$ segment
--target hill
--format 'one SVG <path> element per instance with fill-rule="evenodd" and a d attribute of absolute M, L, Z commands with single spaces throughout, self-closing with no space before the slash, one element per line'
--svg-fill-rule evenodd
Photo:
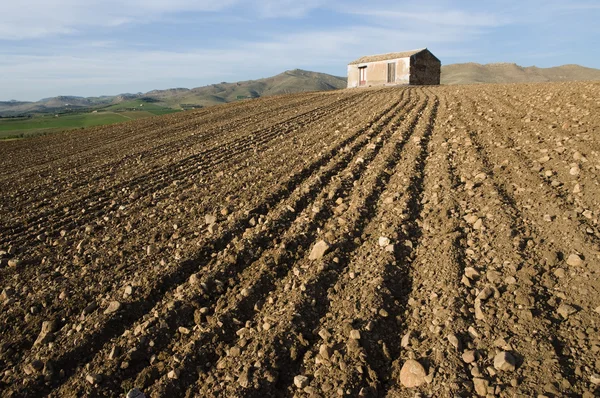
<path fill-rule="evenodd" d="M 122 94 L 114 96 L 88 97 L 61 96 L 43 99 L 36 102 L 10 101 L 0 102 L 0 117 L 9 117 L 29 114 L 82 112 L 94 110 L 106 109 L 112 111 L 123 111 L 142 108 L 146 110 L 151 103 L 153 109 L 176 110 L 196 108 L 231 102 L 242 99 L 255 98 L 272 95 L 296 93 L 312 91 L 325 91 L 346 88 L 346 78 L 320 73 L 296 69 L 284 72 L 275 76 L 261 79 L 230 83 L 224 82 L 191 89 L 183 88 L 175 88 L 163 90 L 153 90 L 146 93 L 130 94 Z"/>
<path fill-rule="evenodd" d="M 484 83 L 521 83 L 544 82 L 576 81 L 581 80 L 600 80 L 600 70 L 576 65 L 565 65 L 556 67 L 544 68 L 539 68 L 534 66 L 528 67 L 523 67 L 514 63 L 495 63 L 482 65 L 477 63 L 464 63 L 458 64 L 442 65 L 441 84 L 461 84 Z"/>
<path fill-rule="evenodd" d="M 295 69 L 267 78 L 229 83 L 225 82 L 190 89 L 186 88 L 173 88 L 134 94 L 128 93 L 111 96 L 90 97 L 60 96 L 43 99 L 37 102 L 11 101 L 0 101 L 0 117 L 9 117 L 42 114 L 90 112 L 94 110 L 103 110 L 118 112 L 138 110 L 151 111 L 155 114 L 198 108 L 231 102 L 244 99 L 274 95 L 316 91 L 325 91 L 345 88 L 348 79 L 323 73 Z M 523 67 L 513 63 L 496 63 L 490 64 L 462 63 L 442 66 L 441 84 L 447 84 L 552 82 L 586 80 L 600 80 L 600 70 L 576 65 L 565 65 L 551 68 Z"/>

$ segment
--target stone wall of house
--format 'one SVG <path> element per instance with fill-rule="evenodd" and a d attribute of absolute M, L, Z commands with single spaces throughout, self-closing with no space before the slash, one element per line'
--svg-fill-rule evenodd
<path fill-rule="evenodd" d="M 412 56 L 410 60 L 411 65 L 410 84 L 413 85 L 440 85 L 441 67 L 441 62 L 428 51 L 426 50 Z"/>

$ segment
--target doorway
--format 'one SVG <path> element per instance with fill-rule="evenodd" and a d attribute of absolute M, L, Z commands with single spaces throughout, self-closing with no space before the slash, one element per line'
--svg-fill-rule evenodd
<path fill-rule="evenodd" d="M 396 64 L 395 62 L 391 62 L 387 64 L 387 83 L 395 83 L 396 71 Z"/>
<path fill-rule="evenodd" d="M 366 75 L 366 71 L 367 67 L 365 66 L 363 67 L 359 67 L 359 85 L 362 86 L 366 85 L 366 79 L 367 81 Z"/>

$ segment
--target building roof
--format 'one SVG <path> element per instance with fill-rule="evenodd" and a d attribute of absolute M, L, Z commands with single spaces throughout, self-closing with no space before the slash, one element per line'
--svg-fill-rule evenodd
<path fill-rule="evenodd" d="M 382 61 L 402 58 L 406 58 L 418 53 L 427 49 L 423 48 L 409 51 L 381 54 L 377 55 L 365 56 L 358 59 L 348 64 L 350 65 L 361 64 L 365 63 Z"/>

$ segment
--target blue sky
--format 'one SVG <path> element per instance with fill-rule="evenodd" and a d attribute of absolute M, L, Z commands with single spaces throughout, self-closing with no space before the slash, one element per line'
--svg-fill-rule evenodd
<path fill-rule="evenodd" d="M 544 67 L 573 63 L 600 68 L 597 42 L 600 38 L 600 0 L 594 0 L 512 0 L 476 1 L 300 0 L 24 0 L 15 1 L 5 0 L 0 15 L 0 99 L 36 100 L 55 95 L 97 96 L 175 87 L 196 87 L 217 82 L 245 80 L 271 76 L 289 69 L 299 68 L 345 76 L 347 62 L 364 55 L 427 47 L 446 64 L 462 62 L 514 62 L 524 66 L 534 65 Z"/>

